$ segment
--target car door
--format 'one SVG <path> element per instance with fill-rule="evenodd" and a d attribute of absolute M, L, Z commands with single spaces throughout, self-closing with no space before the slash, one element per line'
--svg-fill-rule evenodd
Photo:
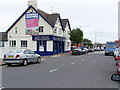
<path fill-rule="evenodd" d="M 26 59 L 27 57 L 28 62 L 32 62 L 32 57 L 29 50 L 27 49 L 22 53 L 26 54 L 24 55 Z"/>
<path fill-rule="evenodd" d="M 32 62 L 36 62 L 37 61 L 37 57 L 34 51 L 30 50 L 29 49 L 31 57 L 32 61 Z"/>

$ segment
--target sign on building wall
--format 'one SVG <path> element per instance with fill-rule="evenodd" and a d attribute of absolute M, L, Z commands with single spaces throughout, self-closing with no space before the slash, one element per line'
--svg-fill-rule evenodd
<path fill-rule="evenodd" d="M 39 17 L 38 13 L 26 13 L 26 35 L 34 35 L 39 34 Z"/>

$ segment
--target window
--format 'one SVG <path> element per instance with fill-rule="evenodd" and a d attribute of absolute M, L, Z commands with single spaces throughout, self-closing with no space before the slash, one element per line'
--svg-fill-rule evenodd
<path fill-rule="evenodd" d="M 67 47 L 69 47 L 69 42 L 67 42 Z"/>
<path fill-rule="evenodd" d="M 17 27 L 15 27 L 15 32 L 17 35 Z"/>
<path fill-rule="evenodd" d="M 9 42 L 10 46 L 11 47 L 16 47 L 16 41 L 14 40 L 12 40 Z"/>
<path fill-rule="evenodd" d="M 30 52 L 30 54 L 35 54 L 35 52 L 31 50 L 29 50 Z"/>
<path fill-rule="evenodd" d="M 27 40 L 25 40 L 23 41 L 22 39 L 21 43 L 21 47 L 27 47 Z"/>
<path fill-rule="evenodd" d="M 57 31 L 57 27 L 55 27 L 54 32 L 55 34 Z"/>
<path fill-rule="evenodd" d="M 59 35 L 61 35 L 61 29 L 59 27 Z"/>
<path fill-rule="evenodd" d="M 39 27 L 39 32 L 43 32 L 44 27 L 42 26 Z"/>
<path fill-rule="evenodd" d="M 4 47 L 4 41 L 0 41 L 0 47 Z"/>
<path fill-rule="evenodd" d="M 26 50 L 22 53 L 27 54 L 31 53 L 28 51 L 30 50 Z"/>
<path fill-rule="evenodd" d="M 41 46 L 44 47 L 44 41 L 40 41 L 40 48 Z"/>

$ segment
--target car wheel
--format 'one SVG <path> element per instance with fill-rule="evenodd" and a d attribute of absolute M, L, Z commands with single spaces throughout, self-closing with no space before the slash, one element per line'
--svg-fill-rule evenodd
<path fill-rule="evenodd" d="M 8 66 L 12 66 L 12 64 L 7 64 Z"/>
<path fill-rule="evenodd" d="M 41 63 L 41 58 L 40 57 L 38 58 L 36 63 Z"/>
<path fill-rule="evenodd" d="M 23 65 L 26 66 L 27 66 L 28 63 L 26 59 L 23 61 Z"/>

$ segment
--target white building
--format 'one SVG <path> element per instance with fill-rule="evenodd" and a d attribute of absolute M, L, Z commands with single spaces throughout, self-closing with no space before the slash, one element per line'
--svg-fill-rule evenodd
<path fill-rule="evenodd" d="M 60 14 L 57 13 L 49 14 L 41 10 L 37 9 L 37 1 L 35 0 L 30 0 L 28 3 L 28 7 L 26 11 L 20 16 L 6 32 L 7 38 L 8 39 L 4 40 L 4 37 L 0 40 L 4 45 L 0 47 L 0 50 L 2 51 L 2 55 L 1 53 L 0 57 L 3 57 L 3 54 L 8 52 L 9 51 L 13 49 L 20 49 L 25 48 L 30 49 L 34 51 L 43 56 L 44 55 L 52 55 L 60 53 L 64 53 L 65 52 L 70 51 L 71 46 L 71 42 L 69 38 L 70 37 L 69 33 L 71 30 L 70 24 L 68 19 L 61 19 Z"/>

